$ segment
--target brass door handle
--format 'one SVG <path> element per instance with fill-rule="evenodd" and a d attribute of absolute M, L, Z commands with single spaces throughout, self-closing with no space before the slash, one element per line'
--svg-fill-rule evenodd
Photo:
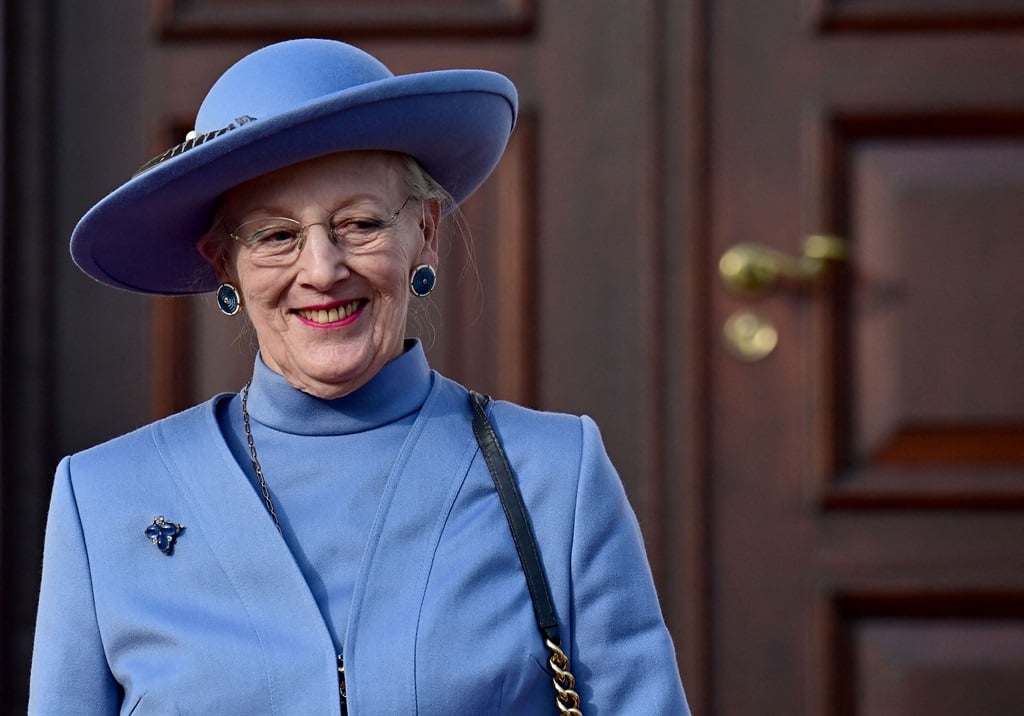
<path fill-rule="evenodd" d="M 821 275 L 829 262 L 842 261 L 847 257 L 846 241 L 830 235 L 814 234 L 804 240 L 802 254 L 795 257 L 764 245 L 753 243 L 739 243 L 728 249 L 721 257 L 719 263 L 719 272 L 726 285 L 737 292 L 749 294 L 761 293 L 771 288 L 782 279 L 805 284 Z"/>
<path fill-rule="evenodd" d="M 746 311 L 739 311 L 730 316 L 723 326 L 723 335 L 726 345 L 735 356 L 746 362 L 754 362 L 764 359 L 774 351 L 778 343 L 779 337 L 777 329 L 771 321 L 755 313 Z"/>

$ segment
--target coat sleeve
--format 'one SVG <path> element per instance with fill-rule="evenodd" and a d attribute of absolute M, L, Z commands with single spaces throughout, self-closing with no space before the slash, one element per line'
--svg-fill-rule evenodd
<path fill-rule="evenodd" d="M 606 452 L 595 423 L 587 417 L 582 418 L 583 439 L 571 557 L 572 601 L 572 668 L 579 685 L 583 714 L 594 716 L 640 714 L 666 716 L 684 716 L 689 713 L 678 670 L 673 644 L 663 619 L 637 520 L 628 502 L 620 480 Z"/>
<path fill-rule="evenodd" d="M 51 714 L 100 716 L 119 712 L 120 690 L 107 665 L 96 616 L 88 554 L 70 474 L 70 458 L 65 458 L 58 467 L 52 493 L 46 530 L 42 576 L 31 671 L 29 714 L 42 716 Z"/>

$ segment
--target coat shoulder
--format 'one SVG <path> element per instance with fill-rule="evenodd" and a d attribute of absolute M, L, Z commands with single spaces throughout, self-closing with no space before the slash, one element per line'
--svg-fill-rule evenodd
<path fill-rule="evenodd" d="M 220 394 L 200 404 L 145 425 L 101 443 L 72 454 L 66 459 L 73 467 L 76 475 L 98 470 L 104 472 L 129 465 L 137 465 L 144 461 L 153 459 L 159 454 L 158 445 L 166 442 L 169 434 L 176 438 L 188 440 L 190 435 L 195 437 L 215 426 L 215 410 L 219 401 L 228 398 L 231 394 Z"/>
<path fill-rule="evenodd" d="M 497 432 L 503 437 L 507 436 L 509 440 L 526 440 L 536 449 L 570 449 L 581 445 L 586 424 L 592 422 L 588 418 L 570 414 L 537 410 L 506 401 L 494 401 L 490 416 Z"/>

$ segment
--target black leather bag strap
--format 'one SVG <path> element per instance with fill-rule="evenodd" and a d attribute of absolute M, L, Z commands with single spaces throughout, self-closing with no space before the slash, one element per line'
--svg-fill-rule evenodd
<path fill-rule="evenodd" d="M 470 390 L 471 404 L 474 412 L 473 430 L 501 501 L 527 582 L 538 628 L 551 655 L 548 662 L 552 670 L 556 704 L 560 713 L 569 716 L 583 716 L 580 706 L 581 700 L 575 688 L 575 681 L 568 658 L 561 647 L 557 617 L 546 575 L 522 496 L 505 453 L 486 411 L 490 398 Z"/>
<path fill-rule="evenodd" d="M 524 572 L 531 597 L 538 627 L 544 637 L 560 645 L 558 623 L 549 586 L 520 490 L 514 477 L 505 452 L 486 413 L 489 397 L 476 392 L 470 392 L 474 413 L 473 430 L 501 501 Z"/>

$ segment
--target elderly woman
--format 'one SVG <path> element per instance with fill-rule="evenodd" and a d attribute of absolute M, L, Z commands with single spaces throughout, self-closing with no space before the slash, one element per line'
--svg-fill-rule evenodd
<path fill-rule="evenodd" d="M 361 50 L 330 40 L 296 40 L 266 47 L 230 68 L 208 93 L 188 141 L 156 158 L 84 216 L 72 236 L 72 255 L 86 274 L 115 287 L 151 294 L 216 293 L 220 310 L 249 318 L 260 346 L 252 378 L 242 389 L 63 460 L 57 471 L 49 515 L 32 674 L 30 713 L 37 714 L 543 714 L 686 714 L 687 710 L 671 643 L 660 612 L 636 522 L 592 420 L 494 403 L 429 370 L 421 345 L 404 337 L 410 303 L 429 293 L 437 280 L 439 229 L 495 167 L 515 122 L 517 94 L 506 78 L 486 71 L 456 70 L 397 76 Z"/>

